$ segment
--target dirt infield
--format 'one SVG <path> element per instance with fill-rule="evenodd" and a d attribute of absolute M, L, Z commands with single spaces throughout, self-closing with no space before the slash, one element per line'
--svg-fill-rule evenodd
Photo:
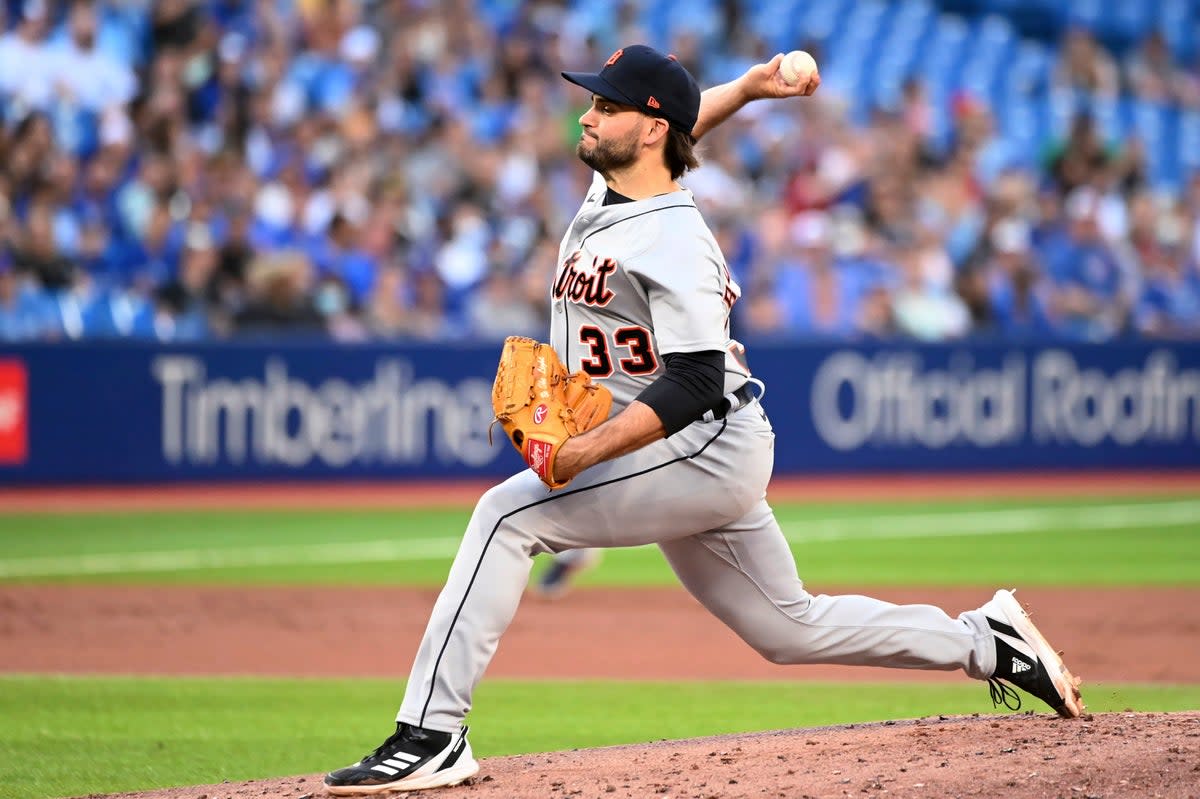
<path fill-rule="evenodd" d="M 472 785 L 435 792 L 440 799 L 693 798 L 869 796 L 1195 797 L 1200 783 L 1200 714 L 1111 714 L 1067 722 L 1042 713 L 789 731 L 484 760 L 482 774 Z M 0 588 L 0 671 L 77 673 L 339 675 L 404 676 L 436 593 L 430 590 L 334 588 L 211 588 L 72 586 L 12 586 Z M 962 680 L 953 674 L 844 667 L 786 667 L 766 663 L 714 620 L 680 589 L 583 589 L 558 602 L 525 602 L 488 674 L 512 677 L 606 677 L 677 680 L 696 678 Z M 1104 681 L 1200 682 L 1200 663 L 1191 651 L 1200 622 L 1200 591 L 1188 589 L 1038 589 L 1021 590 L 1049 637 L 1066 650 L 1071 667 L 1093 687 Z M 141 799 L 300 799 L 324 795 L 317 775 L 137 793 Z M 930 601 L 952 610 L 975 606 L 982 600 L 979 589 L 904 589 L 874 589 L 872 593 L 897 602 Z M 379 637 L 363 632 L 388 628 L 392 649 L 379 649 Z"/>
<path fill-rule="evenodd" d="M 755 734 L 489 759 L 471 784 L 430 794 L 441 799 L 736 799 L 862 796 L 1200 797 L 1200 713 L 1157 714 L 1128 712 L 1064 721 L 1042 712 L 999 717 L 943 718 Z M 4 585 L 0 587 L 0 672 L 204 675 L 349 676 L 404 677 L 437 592 L 402 588 L 170 587 Z M 766 663 L 678 589 L 583 589 L 556 603 L 526 601 L 518 613 L 488 676 L 529 678 L 962 680 L 962 675 L 848 667 L 786 667 Z M 1193 652 L 1200 625 L 1200 589 L 1076 589 L 1036 588 L 1018 593 L 1085 683 L 1084 691 L 1110 681 L 1200 682 L 1200 661 Z M 473 483 L 448 486 L 379 484 L 347 486 L 149 487 L 0 490 L 0 513 L 206 508 L 386 508 L 472 503 L 486 486 Z M 1146 495 L 1200 491 L 1200 473 L 1133 473 L 783 479 L 772 484 L 772 498 L 807 501 Z M 324 795 L 319 774 L 122 794 L 140 799 L 309 799 Z M 986 597 L 981 589 L 853 588 L 809 585 L 813 591 L 869 593 L 894 602 L 932 602 L 953 612 L 978 606 Z M 390 650 L 367 631 L 389 629 Z"/>
<path fill-rule="evenodd" d="M 405 677 L 436 596 L 436 590 L 400 588 L 33 586 L 0 586 L 0 672 L 198 675 L 355 676 Z M 762 659 L 680 588 L 638 589 L 588 588 L 555 602 L 524 601 L 488 673 L 489 677 L 529 678 L 718 679 L 961 680 L 955 674 L 859 667 L 774 665 Z M 1200 683 L 1200 661 L 1193 650 L 1200 625 L 1200 590 L 1183 588 L 1038 589 L 1017 591 L 1052 641 L 1069 653 L 1072 670 L 1089 681 L 1145 681 Z M 979 606 L 991 593 L 977 588 L 885 588 L 808 586 L 827 593 L 868 593 L 896 603 L 932 602 L 953 613 Z M 370 631 L 388 630 L 382 640 Z"/>
<path fill-rule="evenodd" d="M 1200 795 L 1200 713 L 1162 714 L 1121 713 L 1090 716 L 1068 722 L 1052 716 L 1024 714 L 1010 717 L 953 717 L 728 736 L 489 759 L 471 784 L 429 792 L 438 799 L 743 799 L 862 796 L 1075 798 L 1148 797 L 1187 799 Z M 120 795 L 132 799 L 251 799 L 302 799 L 323 795 L 320 775 L 304 776 Z"/>

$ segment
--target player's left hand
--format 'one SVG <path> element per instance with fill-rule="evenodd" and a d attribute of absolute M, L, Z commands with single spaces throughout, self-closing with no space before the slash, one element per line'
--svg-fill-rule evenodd
<path fill-rule="evenodd" d="M 500 423 L 513 445 L 533 471 L 551 488 L 563 488 L 585 465 L 569 461 L 558 467 L 561 448 L 573 437 L 585 433 L 606 420 L 611 408 L 612 397 L 608 388 L 593 382 L 584 371 L 569 373 L 550 346 L 526 337 L 510 336 L 505 341 L 493 386 L 492 399 L 495 421 Z"/>
<path fill-rule="evenodd" d="M 582 449 L 576 437 L 571 437 L 562 442 L 557 451 L 554 464 L 554 478 L 564 483 L 568 482 L 585 469 L 588 464 L 584 464 Z"/>
<path fill-rule="evenodd" d="M 780 74 L 780 67 L 785 56 L 781 53 L 773 57 L 769 62 L 755 65 L 745 72 L 741 78 L 743 90 L 749 100 L 809 96 L 815 93 L 821 82 L 819 71 L 814 71 L 807 80 L 801 81 L 794 85 L 789 85 Z"/>

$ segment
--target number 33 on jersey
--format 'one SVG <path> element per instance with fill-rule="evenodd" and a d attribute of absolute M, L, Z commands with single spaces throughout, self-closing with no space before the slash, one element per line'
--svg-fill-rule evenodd
<path fill-rule="evenodd" d="M 661 371 L 663 354 L 723 350 L 727 352 L 727 391 L 742 386 L 749 374 L 740 356 L 742 347 L 730 339 L 729 314 L 741 293 L 689 192 L 676 192 L 637 202 L 603 205 L 607 186 L 597 174 L 586 199 L 560 245 L 558 267 L 552 287 L 551 344 L 569 370 L 581 369 L 611 389 L 617 411 L 638 395 Z"/>

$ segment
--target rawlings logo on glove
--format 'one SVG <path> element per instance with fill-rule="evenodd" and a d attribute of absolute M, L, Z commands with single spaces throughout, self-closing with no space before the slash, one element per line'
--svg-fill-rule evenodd
<path fill-rule="evenodd" d="M 588 431 L 606 420 L 611 409 L 612 395 L 606 387 L 591 382 L 590 376 L 583 372 L 569 373 L 549 345 L 527 338 L 513 336 L 505 340 L 493 388 L 492 400 L 495 417 L 527 464 L 551 489 L 565 486 L 570 480 L 559 481 L 554 476 L 554 462 L 558 449 L 568 438 Z"/>

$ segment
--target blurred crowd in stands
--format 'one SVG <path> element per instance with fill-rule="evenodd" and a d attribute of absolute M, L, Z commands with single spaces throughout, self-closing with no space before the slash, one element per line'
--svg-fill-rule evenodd
<path fill-rule="evenodd" d="M 125 337 L 180 341 L 282 333 L 364 339 L 438 340 L 523 334 L 543 337 L 559 240 L 591 177 L 573 153 L 586 94 L 559 78 L 561 69 L 595 69 L 620 45 L 641 40 L 676 54 L 707 88 L 788 47 L 755 31 L 752 0 L 651 0 L 632 2 L 477 0 L 96 0 L 98 2 L 0 1 L 0 341 Z M 836 38 L 817 36 L 794 44 L 814 52 L 828 79 L 813 99 L 754 103 L 701 141 L 702 169 L 686 177 L 744 292 L 735 312 L 736 335 L 944 340 L 967 336 L 1052 337 L 1099 341 L 1125 336 L 1200 338 L 1200 174 L 1179 168 L 1155 177 L 1144 136 L 1108 136 L 1082 104 L 1031 145 L 1012 135 L 993 99 L 960 86 L 936 93 L 914 72 L 890 101 L 862 103 L 853 82 L 838 82 Z M 1200 112 L 1200 64 L 1153 28 L 1121 50 L 1108 47 L 1082 25 L 1056 33 L 1047 72 L 1020 92 L 1134 99 L 1191 118 Z M 802 4 L 772 1 L 773 12 L 787 14 Z M 957 20 L 926 3 L 935 20 Z"/>

